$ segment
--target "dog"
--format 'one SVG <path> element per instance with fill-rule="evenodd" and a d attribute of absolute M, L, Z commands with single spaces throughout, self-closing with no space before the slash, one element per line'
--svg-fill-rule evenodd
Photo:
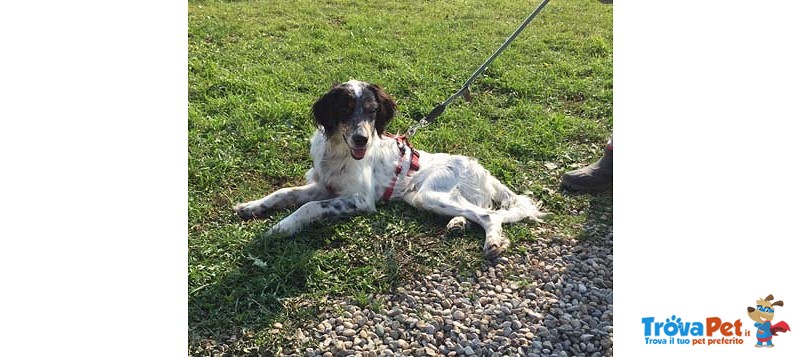
<path fill-rule="evenodd" d="M 308 224 L 325 218 L 362 213 L 375 212 L 377 202 L 401 199 L 416 208 L 432 211 L 438 214 L 453 217 L 447 225 L 447 230 L 464 230 L 469 221 L 477 223 L 485 230 L 484 254 L 489 260 L 498 256 L 509 246 L 509 241 L 503 234 L 501 225 L 527 219 L 541 222 L 544 215 L 538 204 L 526 196 L 516 194 L 494 177 L 474 158 L 443 153 L 430 153 L 413 148 L 405 136 L 385 135 L 384 131 L 395 114 L 397 107 L 395 102 L 380 86 L 360 81 L 352 80 L 334 86 L 314 103 L 312 109 L 317 128 L 311 139 L 310 151 L 314 166 L 306 174 L 307 185 L 280 189 L 264 198 L 236 205 L 233 210 L 243 219 L 266 217 L 268 211 L 299 206 L 294 212 L 270 228 L 266 234 L 295 234 Z"/>
<path fill-rule="evenodd" d="M 748 317 L 755 322 L 754 326 L 758 328 L 757 335 L 757 343 L 755 347 L 763 347 L 766 342 L 766 347 L 770 348 L 774 347 L 772 340 L 773 336 L 790 331 L 790 327 L 786 322 L 782 321 L 774 324 L 772 323 L 775 313 L 774 307 L 779 306 L 784 306 L 783 301 L 779 300 L 773 302 L 774 296 L 771 294 L 765 298 L 756 300 L 757 308 L 747 307 Z"/>

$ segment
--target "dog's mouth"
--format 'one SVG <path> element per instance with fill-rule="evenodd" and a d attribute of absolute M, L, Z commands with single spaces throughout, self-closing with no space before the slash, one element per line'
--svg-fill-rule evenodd
<path fill-rule="evenodd" d="M 366 154 L 367 149 L 367 145 L 360 145 L 352 142 L 347 139 L 347 135 L 343 134 L 343 139 L 346 144 L 350 150 L 351 157 L 356 160 L 360 160 L 364 158 Z M 357 147 L 352 146 L 355 144 Z"/>
<path fill-rule="evenodd" d="M 356 160 L 360 160 L 363 159 L 366 153 L 366 148 L 357 149 L 353 148 L 350 148 L 351 157 Z"/>

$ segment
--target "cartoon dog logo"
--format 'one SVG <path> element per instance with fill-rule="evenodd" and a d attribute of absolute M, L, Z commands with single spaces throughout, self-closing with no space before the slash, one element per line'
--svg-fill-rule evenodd
<path fill-rule="evenodd" d="M 757 308 L 749 307 L 747 309 L 749 318 L 756 322 L 754 326 L 758 329 L 756 337 L 758 341 L 755 347 L 763 347 L 766 342 L 766 347 L 770 348 L 774 346 L 771 339 L 780 332 L 784 333 L 790 330 L 789 324 L 783 321 L 773 324 L 772 323 L 775 313 L 774 306 L 785 306 L 782 300 L 771 302 L 774 298 L 772 293 L 765 298 L 756 300 Z"/>

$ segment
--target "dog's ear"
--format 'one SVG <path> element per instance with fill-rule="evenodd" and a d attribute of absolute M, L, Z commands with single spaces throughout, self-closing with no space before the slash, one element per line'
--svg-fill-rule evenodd
<path fill-rule="evenodd" d="M 375 125 L 378 135 L 382 135 L 384 131 L 395 114 L 396 108 L 396 104 L 393 99 L 378 86 L 370 83 L 369 88 L 374 94 L 379 105 L 378 111 L 376 115 L 376 121 Z"/>
<path fill-rule="evenodd" d="M 772 294 L 770 294 L 763 300 L 770 301 L 774 299 L 772 298 L 774 298 Z"/>
<path fill-rule="evenodd" d="M 778 300 L 778 301 L 773 302 L 772 305 L 775 306 L 784 306 L 784 304 L 782 300 Z"/>
<path fill-rule="evenodd" d="M 312 105 L 312 112 L 316 123 L 318 127 L 322 127 L 324 129 L 325 137 L 328 138 L 333 134 L 337 126 L 337 122 L 334 115 L 335 111 L 335 107 L 336 99 L 343 94 L 344 89 L 339 86 L 335 85 Z"/>

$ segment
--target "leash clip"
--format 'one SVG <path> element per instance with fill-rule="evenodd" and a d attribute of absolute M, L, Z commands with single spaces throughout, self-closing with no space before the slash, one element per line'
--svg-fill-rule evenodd
<path fill-rule="evenodd" d="M 409 138 L 416 134 L 416 131 L 421 128 L 428 126 L 431 123 L 426 120 L 426 118 L 424 118 L 412 125 L 407 131 L 405 135 L 405 136 Z"/>

